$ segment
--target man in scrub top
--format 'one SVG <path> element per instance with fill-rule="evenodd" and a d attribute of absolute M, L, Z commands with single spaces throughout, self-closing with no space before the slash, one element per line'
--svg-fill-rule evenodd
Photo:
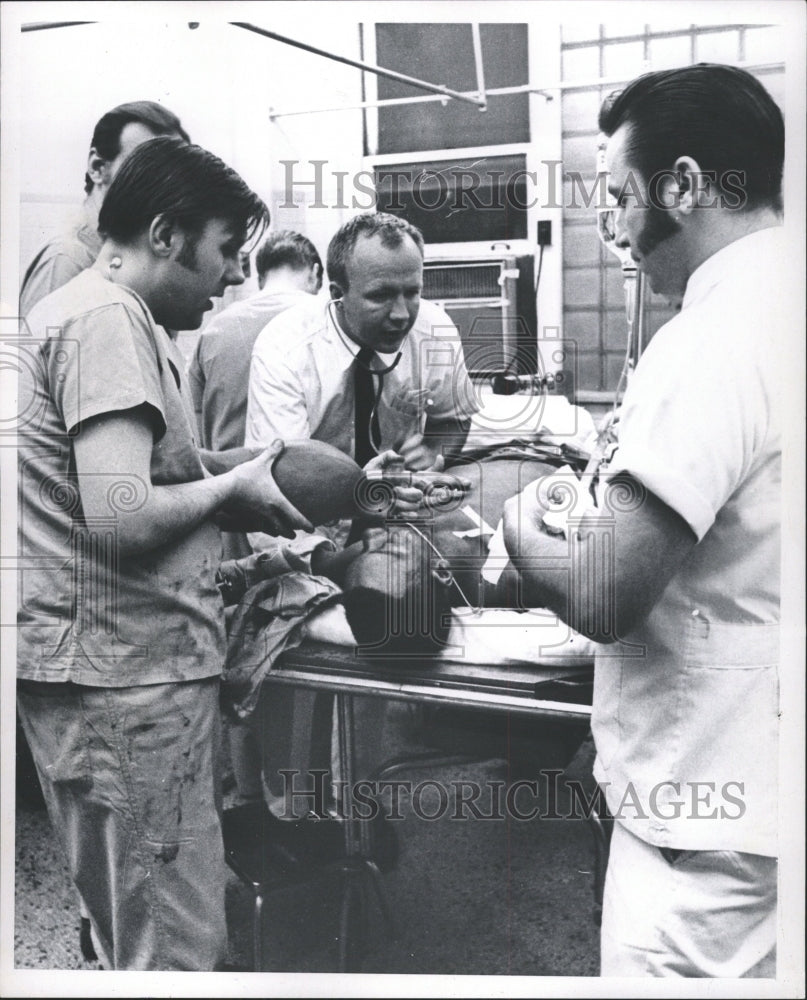
<path fill-rule="evenodd" d="M 225 873 L 217 769 L 220 735 L 219 684 L 225 648 L 223 603 L 214 579 L 221 553 L 217 517 L 241 518 L 245 527 L 288 536 L 312 526 L 281 496 L 271 473 L 278 443 L 215 475 L 207 471 L 200 457 L 181 357 L 166 328 L 194 329 L 228 286 L 242 283 L 241 247 L 268 224 L 268 209 L 234 171 L 204 149 L 164 136 L 143 143 L 127 158 L 106 194 L 98 221 L 104 240 L 97 262 L 37 304 L 26 319 L 30 335 L 27 363 L 20 366 L 20 398 L 29 402 L 20 435 L 18 708 L 39 774 L 52 824 L 61 840 L 71 875 L 87 908 L 104 968 L 137 970 L 213 970 L 226 958 Z"/>

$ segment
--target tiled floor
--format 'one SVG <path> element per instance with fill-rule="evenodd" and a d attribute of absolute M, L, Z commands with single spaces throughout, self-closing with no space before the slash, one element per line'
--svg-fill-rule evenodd
<path fill-rule="evenodd" d="M 399 852 L 397 863 L 382 875 L 383 894 L 394 917 L 394 931 L 385 927 L 376 903 L 369 904 L 363 973 L 458 975 L 597 976 L 598 931 L 593 919 L 591 835 L 586 823 L 580 819 L 516 818 L 536 803 L 529 789 L 497 818 L 492 796 L 503 796 L 518 780 L 538 780 L 540 817 L 549 812 L 544 795 L 550 784 L 540 778 L 539 769 L 563 767 L 570 747 L 535 741 L 511 726 L 480 732 L 449 720 L 441 729 L 439 742 L 445 747 L 491 753 L 492 759 L 482 763 L 403 769 L 395 777 L 408 783 L 401 792 L 400 818 L 393 821 Z M 78 948 L 78 918 L 73 894 L 44 811 L 17 804 L 15 966 L 24 969 L 86 969 Z M 333 972 L 337 970 L 341 884 L 338 875 L 324 873 L 300 886 L 276 891 L 266 901 L 264 913 L 264 970 L 270 972 Z M 251 966 L 251 893 L 232 876 L 228 890 L 231 961 L 237 966 Z M 456 804 L 464 782 L 474 782 L 483 790 L 475 810 Z M 565 812 L 562 786 L 556 812 Z"/>

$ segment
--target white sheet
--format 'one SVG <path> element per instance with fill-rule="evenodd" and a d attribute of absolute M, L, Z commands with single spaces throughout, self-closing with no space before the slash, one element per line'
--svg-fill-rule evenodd
<path fill-rule="evenodd" d="M 493 445 L 505 445 L 515 440 L 531 439 L 541 434 L 544 440 L 584 447 L 589 445 L 596 436 L 596 429 L 590 413 L 582 407 L 573 405 L 563 396 L 514 394 L 509 396 L 495 395 L 487 388 L 481 392 L 482 408 L 473 416 L 465 448 L 470 450 Z"/>
<path fill-rule="evenodd" d="M 491 665 L 529 663 L 563 667 L 579 667 L 593 659 L 596 644 L 574 633 L 549 611 L 538 610 L 521 613 L 504 609 L 486 609 L 472 615 L 466 607 L 452 610 L 453 621 L 448 640 L 449 646 L 440 654 L 439 659 Z M 337 605 L 318 613 L 307 621 L 304 627 L 305 639 L 348 646 L 357 645 L 349 626 L 342 605 Z"/>

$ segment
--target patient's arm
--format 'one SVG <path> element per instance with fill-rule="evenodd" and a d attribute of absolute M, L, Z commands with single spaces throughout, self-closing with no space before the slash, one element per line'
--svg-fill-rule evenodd
<path fill-rule="evenodd" d="M 344 586 L 346 570 L 357 556 L 361 554 L 363 550 L 362 542 L 360 541 L 341 549 L 335 549 L 322 546 L 313 552 L 311 558 L 311 570 L 314 575 L 324 576 L 330 579 L 340 587 Z"/>

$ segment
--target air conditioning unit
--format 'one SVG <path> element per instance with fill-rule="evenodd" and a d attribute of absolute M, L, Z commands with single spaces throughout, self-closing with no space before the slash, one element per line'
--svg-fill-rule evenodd
<path fill-rule="evenodd" d="M 474 380 L 489 379 L 493 374 L 505 371 L 517 374 L 534 374 L 537 370 L 537 323 L 533 276 L 534 260 L 531 255 L 502 254 L 483 258 L 437 258 L 424 261 L 424 277 L 423 298 L 435 302 L 445 309 L 460 333 L 467 369 Z"/>

